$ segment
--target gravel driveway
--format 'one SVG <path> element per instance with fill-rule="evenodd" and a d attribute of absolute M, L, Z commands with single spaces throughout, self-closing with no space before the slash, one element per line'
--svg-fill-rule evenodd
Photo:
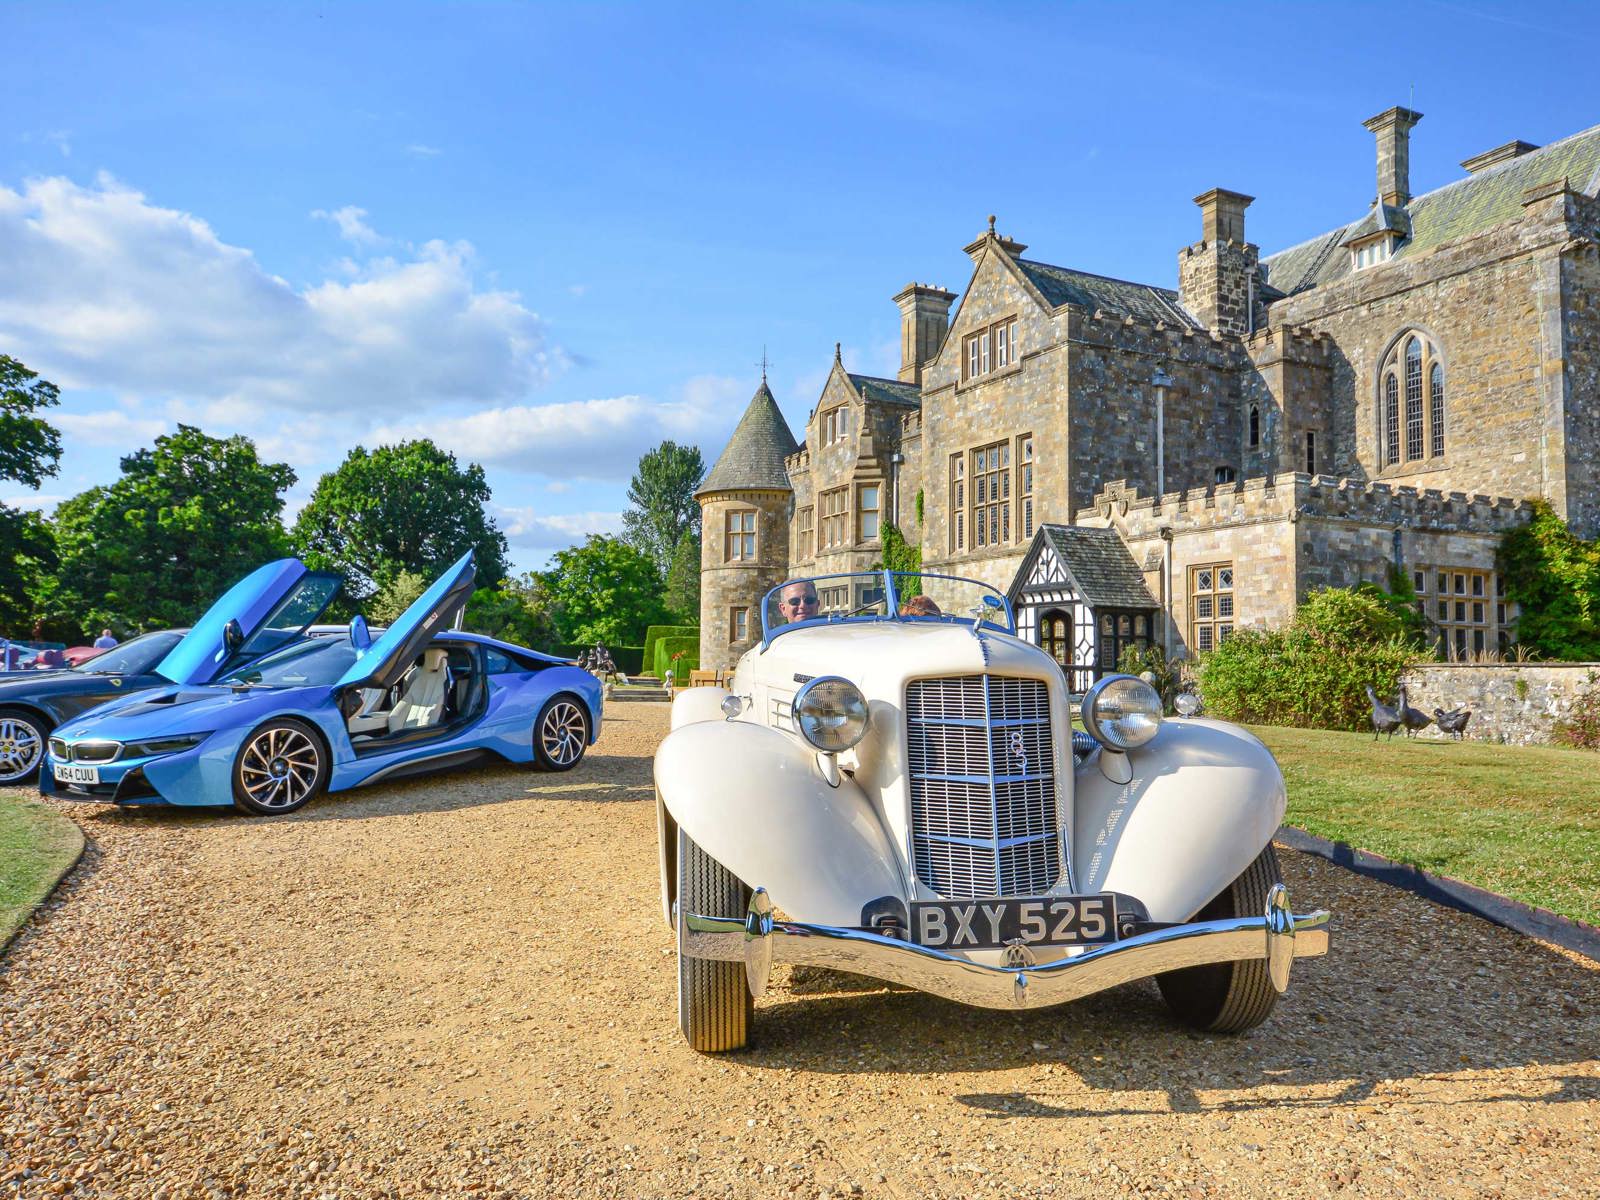
<path fill-rule="evenodd" d="M 722 1060 L 692 1054 L 676 1031 L 670 935 L 659 917 L 649 765 L 665 706 L 615 705 L 597 753 L 574 775 L 547 776 L 506 768 L 352 792 L 281 819 L 68 806 L 92 840 L 85 862 L 0 963 L 0 1197 L 69 1194 L 125 1198 L 211 1196 L 925 1196 L 1600 1195 L 1600 967 L 1284 850 L 1290 895 L 1337 911 L 1333 955 L 1296 964 L 1294 985 L 1268 1024 L 1243 1039 L 1203 1038 L 1173 1027 L 1152 984 L 1132 985 L 1059 1010 L 1016 1015 L 975 1011 L 907 992 L 845 991 L 830 976 L 782 977 L 758 1008 L 758 1049 Z"/>

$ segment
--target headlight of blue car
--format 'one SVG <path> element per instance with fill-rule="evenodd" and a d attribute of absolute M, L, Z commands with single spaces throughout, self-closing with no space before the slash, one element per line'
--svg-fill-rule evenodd
<path fill-rule="evenodd" d="M 125 743 L 120 757 L 124 759 L 162 756 L 193 748 L 210 736 L 210 732 L 204 732 L 153 739 L 145 741 Z"/>

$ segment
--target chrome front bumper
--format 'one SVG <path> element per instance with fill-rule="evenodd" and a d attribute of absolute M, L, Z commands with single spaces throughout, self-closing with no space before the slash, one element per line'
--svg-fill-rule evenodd
<path fill-rule="evenodd" d="M 1323 909 L 1299 916 L 1291 911 L 1282 884 L 1273 887 L 1264 915 L 1191 923 L 1150 931 L 1043 965 L 1033 965 L 1026 947 L 1013 948 L 1020 965 L 997 966 L 974 962 L 957 955 L 857 929 L 775 920 L 766 890 L 756 889 L 745 918 L 712 917 L 678 911 L 679 952 L 691 958 L 744 962 L 752 994 L 763 995 L 773 962 L 803 964 L 850 972 L 903 985 L 969 1005 L 1003 1009 L 1041 1008 L 1065 1003 L 1117 985 L 1177 969 L 1213 963 L 1265 959 L 1274 988 L 1285 991 L 1294 958 L 1322 956 L 1328 952 L 1330 913 Z"/>

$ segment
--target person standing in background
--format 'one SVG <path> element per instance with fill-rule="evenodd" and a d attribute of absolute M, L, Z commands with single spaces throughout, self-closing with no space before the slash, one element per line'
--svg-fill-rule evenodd
<path fill-rule="evenodd" d="M 118 645 L 118 640 L 112 635 L 112 631 L 108 628 L 102 630 L 101 634 L 92 644 L 94 648 L 103 650 L 112 648 Z"/>

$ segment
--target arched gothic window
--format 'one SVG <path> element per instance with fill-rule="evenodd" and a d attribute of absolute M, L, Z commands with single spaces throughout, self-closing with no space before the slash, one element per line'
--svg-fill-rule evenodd
<path fill-rule="evenodd" d="M 1250 409 L 1248 421 L 1249 445 L 1255 447 L 1260 445 L 1260 414 L 1258 406 L 1252 405 Z"/>
<path fill-rule="evenodd" d="M 1430 457 L 1443 456 L 1445 443 L 1444 388 L 1443 366 L 1435 361 L 1430 370 Z"/>
<path fill-rule="evenodd" d="M 1380 374 L 1380 441 L 1383 467 L 1417 463 L 1444 455 L 1446 422 L 1445 409 L 1444 372 L 1436 347 L 1421 334 L 1412 334 L 1395 342 L 1384 361 Z M 1424 378 L 1428 381 L 1425 403 Z"/>

